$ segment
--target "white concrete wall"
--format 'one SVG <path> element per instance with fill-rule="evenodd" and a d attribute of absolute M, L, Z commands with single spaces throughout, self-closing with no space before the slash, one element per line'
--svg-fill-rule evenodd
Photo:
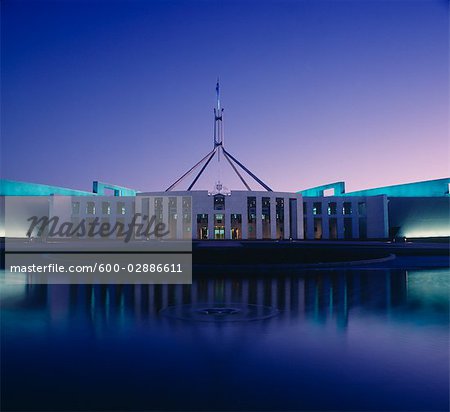
<path fill-rule="evenodd" d="M 388 201 L 386 195 L 379 195 L 381 196 L 366 197 L 367 207 L 367 232 L 368 238 L 387 238 L 389 235 L 388 212 Z"/>

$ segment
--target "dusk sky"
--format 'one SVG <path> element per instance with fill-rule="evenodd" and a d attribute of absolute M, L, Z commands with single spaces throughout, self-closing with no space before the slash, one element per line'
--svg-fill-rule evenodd
<path fill-rule="evenodd" d="M 443 0 L 377 1 L 38 1 L 2 1 L 2 54 L 1 58 L 2 94 L 2 178 L 90 190 L 93 179 L 147 191 L 164 189 L 212 148 L 213 116 L 216 77 L 220 76 L 224 111 L 225 147 L 276 191 L 295 191 L 344 179 L 347 191 L 449 176 L 448 101 L 448 2 Z M 225 186 L 241 190 L 241 186 L 223 170 L 222 179 Z M 213 182 L 203 181 L 203 185 L 209 189 Z"/>

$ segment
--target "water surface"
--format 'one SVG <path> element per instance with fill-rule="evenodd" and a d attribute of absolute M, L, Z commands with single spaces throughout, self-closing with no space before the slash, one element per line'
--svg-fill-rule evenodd
<path fill-rule="evenodd" d="M 270 271 L 263 276 L 248 272 L 195 276 L 193 285 L 82 286 L 56 285 L 27 285 L 19 275 L 4 274 L 1 286 L 1 385 L 3 410 L 327 410 L 449 410 L 449 269 L 440 269 L 412 271 L 383 269 L 379 270 Z"/>

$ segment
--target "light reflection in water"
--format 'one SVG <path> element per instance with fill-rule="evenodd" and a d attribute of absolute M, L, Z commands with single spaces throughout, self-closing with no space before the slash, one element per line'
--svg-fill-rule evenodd
<path fill-rule="evenodd" d="M 25 302 L 35 311 L 47 311 L 56 322 L 73 316 L 84 316 L 95 327 L 114 320 L 121 321 L 141 322 L 160 318 L 159 313 L 162 309 L 172 306 L 192 304 L 227 304 L 257 305 L 279 309 L 283 319 L 306 319 L 320 324 L 332 320 L 341 328 L 345 329 L 348 324 L 350 310 L 359 309 L 389 315 L 393 308 L 413 309 L 423 307 L 443 312 L 448 305 L 449 271 L 440 269 L 424 271 L 386 270 L 344 271 L 317 271 L 300 275 L 249 276 L 213 277 L 199 277 L 190 285 L 59 285 L 17 284 L 16 278 L 12 284 L 4 277 L 2 288 L 2 306 L 16 305 Z"/>
<path fill-rule="evenodd" d="M 9 283 L 4 278 L 1 285 L 3 386 L 2 393 L 11 406 L 29 410 L 40 404 L 42 410 L 58 409 L 159 410 L 350 410 L 443 410 L 448 409 L 448 366 L 449 270 L 387 270 L 348 270 L 277 273 L 234 273 L 197 276 L 192 285 L 41 285 Z M 244 308 L 251 305 L 253 320 L 234 322 L 200 322 L 163 316 L 161 311 L 170 308 Z M 254 316 L 259 308 L 273 308 L 280 312 L 275 316 L 267 317 Z M 21 394 L 23 385 L 34 389 L 28 401 Z M 70 402 L 73 391 L 77 393 L 77 401 Z M 49 394 L 48 386 L 59 388 Z"/>

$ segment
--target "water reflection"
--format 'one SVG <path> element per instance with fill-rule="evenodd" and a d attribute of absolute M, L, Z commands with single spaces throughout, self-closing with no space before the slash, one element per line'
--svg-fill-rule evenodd
<path fill-rule="evenodd" d="M 240 304 L 274 308 L 280 312 L 283 319 L 305 319 L 319 323 L 334 322 L 339 328 L 346 329 L 350 312 L 357 310 L 375 313 L 379 316 L 389 316 L 395 308 L 397 313 L 415 311 L 419 317 L 421 308 L 436 313 L 434 321 L 446 323 L 448 311 L 449 270 L 445 269 L 411 271 L 386 269 L 355 271 L 350 270 L 305 272 L 285 275 L 281 274 L 258 276 L 253 274 L 248 276 L 204 276 L 194 279 L 193 285 L 55 285 L 21 284 L 16 281 L 10 284 L 7 275 L 2 286 L 2 307 L 19 307 L 23 310 L 48 311 L 51 320 L 56 322 L 80 316 L 90 322 L 93 327 L 100 327 L 114 321 L 146 322 L 156 318 L 161 322 L 160 310 L 185 305 L 223 306 Z"/>
<path fill-rule="evenodd" d="M 192 285 L 38 285 L 25 283 L 16 278 L 12 284 L 5 275 L 0 286 L 2 315 L 1 320 L 2 401 L 4 410 L 349 410 L 448 410 L 449 365 L 448 342 L 449 298 L 449 269 L 409 271 L 399 270 L 352 270 L 275 273 L 235 273 L 196 276 Z M 181 307 L 199 311 L 201 317 L 208 310 L 218 321 L 201 322 L 191 316 L 178 316 Z M 243 316 L 245 321 L 223 322 L 222 316 Z M 167 310 L 177 316 L 163 316 Z M 25 387 L 29 396 L 22 396 Z"/>

